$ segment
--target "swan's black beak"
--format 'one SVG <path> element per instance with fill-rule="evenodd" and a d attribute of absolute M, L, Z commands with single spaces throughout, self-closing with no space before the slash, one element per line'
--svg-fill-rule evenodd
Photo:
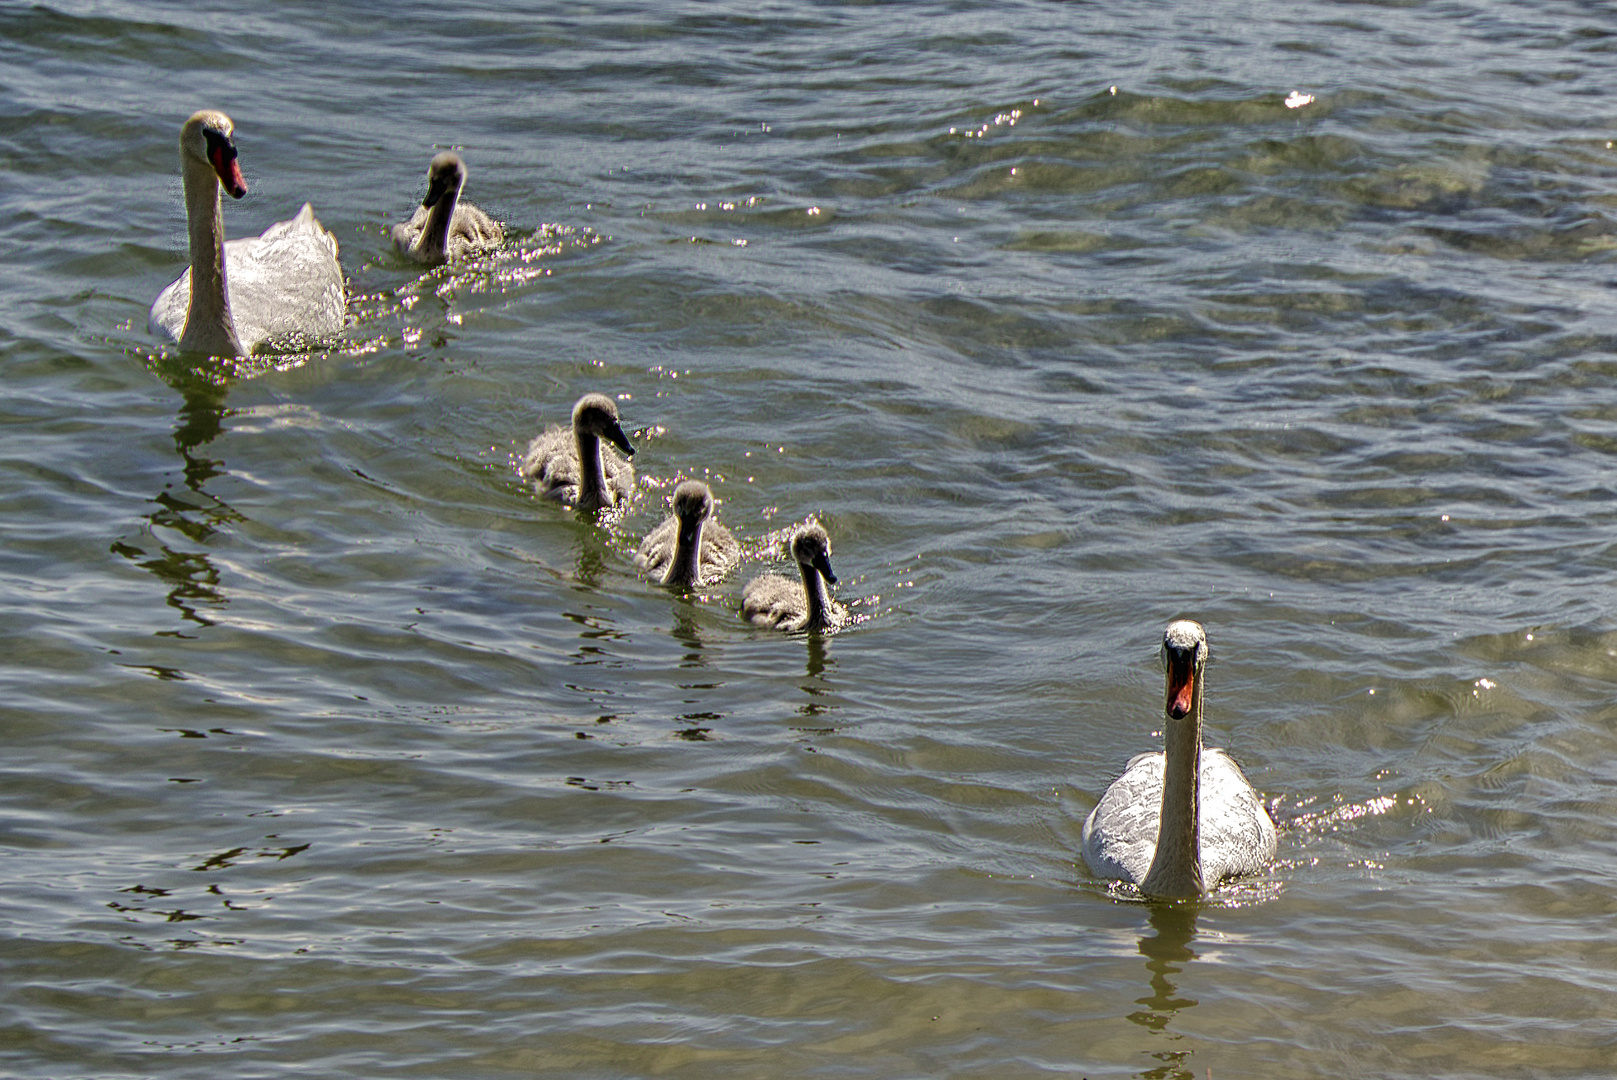
<path fill-rule="evenodd" d="M 210 129 L 203 129 L 207 145 L 208 157 L 222 185 L 233 197 L 238 199 L 244 196 L 248 190 L 237 161 L 237 150 L 229 137 Z"/>
<path fill-rule="evenodd" d="M 828 583 L 834 585 L 838 583 L 838 579 L 832 571 L 828 556 L 822 553 L 817 555 L 812 564 Z"/>

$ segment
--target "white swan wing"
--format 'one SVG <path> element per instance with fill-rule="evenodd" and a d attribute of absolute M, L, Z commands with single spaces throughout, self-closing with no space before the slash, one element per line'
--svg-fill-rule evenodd
<path fill-rule="evenodd" d="M 294 218 L 273 225 L 255 240 L 226 243 L 227 280 L 232 316 L 243 348 L 250 352 L 257 342 L 295 337 L 328 338 L 341 332 L 346 312 L 345 285 L 337 254 L 337 240 L 315 218 L 311 207 L 307 202 Z"/>
<path fill-rule="evenodd" d="M 1261 872 L 1272 862 L 1277 850 L 1276 828 L 1258 796 L 1236 763 L 1220 748 L 1202 748 L 1199 782 L 1199 835 L 1202 876 L 1208 889 L 1224 879 Z M 1159 752 L 1138 755 L 1129 762 L 1123 774 L 1110 785 L 1085 822 L 1082 842 L 1086 863 L 1097 876 L 1139 883 L 1145 879 L 1154 858 L 1160 826 L 1164 755 Z"/>
<path fill-rule="evenodd" d="M 149 311 L 147 328 L 148 332 L 171 343 L 177 343 L 183 333 L 188 311 L 189 299 L 190 270 L 188 266 L 183 273 L 160 292 Z"/>
<path fill-rule="evenodd" d="M 236 239 L 225 244 L 227 290 L 233 322 L 242 348 L 249 353 L 260 342 L 298 337 L 329 338 L 341 332 L 346 314 L 345 283 L 337 255 L 337 240 L 315 219 L 311 205 L 306 203 L 294 218 L 273 224 L 258 237 Z M 175 343 L 183 335 L 190 302 L 190 267 L 160 293 L 149 311 L 148 330 Z"/>
<path fill-rule="evenodd" d="M 1128 881 L 1137 884 L 1144 880 L 1154 858 L 1160 823 L 1164 767 L 1164 753 L 1156 752 L 1137 755 L 1129 761 L 1124 771 L 1107 789 L 1086 820 L 1083 828 L 1082 847 L 1086 863 L 1097 876 Z"/>
<path fill-rule="evenodd" d="M 1201 758 L 1199 827 L 1203 878 L 1209 887 L 1226 878 L 1262 872 L 1274 859 L 1277 849 L 1277 834 L 1273 822 L 1254 789 L 1233 759 L 1220 749 L 1204 747 Z"/>
<path fill-rule="evenodd" d="M 177 343 L 183 334 L 189 312 L 191 271 L 188 266 L 184 272 L 160 292 L 149 312 L 148 331 Z M 238 276 L 245 278 L 254 277 L 253 265 L 260 238 L 241 238 L 225 243 L 227 288 L 239 337 L 244 349 L 251 350 L 251 344 L 241 332 L 240 319 L 234 316 L 238 287 Z M 271 229 L 287 224 L 283 221 Z"/>

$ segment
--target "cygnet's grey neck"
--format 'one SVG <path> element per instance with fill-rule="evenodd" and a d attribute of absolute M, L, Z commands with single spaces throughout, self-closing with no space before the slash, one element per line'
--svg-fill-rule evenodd
<path fill-rule="evenodd" d="M 799 567 L 803 582 L 807 607 L 807 616 L 804 626 L 806 630 L 821 629 L 829 625 L 830 599 L 825 578 L 815 566 L 809 562 L 800 562 Z"/>
<path fill-rule="evenodd" d="M 708 515 L 704 512 L 680 515 L 677 520 L 677 531 L 673 555 L 663 579 L 663 584 L 683 586 L 693 588 L 700 582 L 700 552 L 703 534 Z"/>
<path fill-rule="evenodd" d="M 575 436 L 580 468 L 578 499 L 578 508 L 590 510 L 597 509 L 605 504 L 606 481 L 599 437 L 586 430 L 576 430 Z"/>
<path fill-rule="evenodd" d="M 465 173 L 457 168 L 447 175 L 433 178 L 432 187 L 439 190 L 435 200 L 429 191 L 430 206 L 427 219 L 423 226 L 420 247 L 424 253 L 441 256 L 447 253 L 448 239 L 459 197 L 465 181 Z"/>

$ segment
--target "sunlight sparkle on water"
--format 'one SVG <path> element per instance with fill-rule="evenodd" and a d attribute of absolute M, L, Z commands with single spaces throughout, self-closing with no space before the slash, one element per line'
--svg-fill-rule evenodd
<path fill-rule="evenodd" d="M 1384 815 L 1396 807 L 1401 800 L 1396 795 L 1384 795 L 1372 798 L 1360 803 L 1350 803 L 1338 805 L 1322 811 L 1298 813 L 1292 820 L 1295 827 L 1312 832 L 1326 831 L 1333 832 L 1340 830 L 1343 826 L 1362 819 Z M 1410 807 L 1424 806 L 1425 801 L 1417 796 L 1407 796 L 1403 801 Z"/>

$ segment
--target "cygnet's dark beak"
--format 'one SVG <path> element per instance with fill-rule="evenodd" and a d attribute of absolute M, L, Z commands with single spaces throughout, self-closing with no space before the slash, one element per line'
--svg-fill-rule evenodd
<path fill-rule="evenodd" d="M 453 183 L 453 174 L 444 173 L 435 175 L 430 179 L 428 188 L 421 204 L 422 208 L 431 208 L 447 194 Z"/>
<path fill-rule="evenodd" d="M 612 422 L 608 428 L 606 433 L 611 442 L 628 457 L 632 457 L 635 452 L 627 437 L 618 423 Z"/>

